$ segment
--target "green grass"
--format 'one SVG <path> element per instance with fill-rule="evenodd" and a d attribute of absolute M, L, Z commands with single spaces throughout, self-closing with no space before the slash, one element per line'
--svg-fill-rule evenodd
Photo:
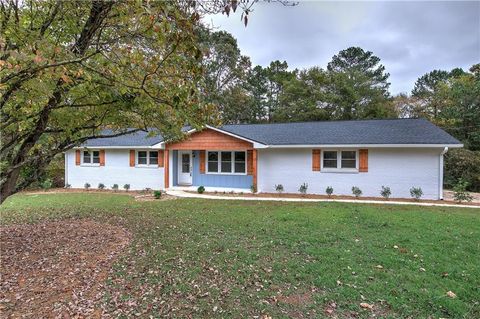
<path fill-rule="evenodd" d="M 361 301 L 373 304 L 377 317 L 394 318 L 480 318 L 480 210 L 474 209 L 334 203 L 292 203 L 179 199 L 166 201 L 137 202 L 128 196 L 112 194 L 81 194 L 17 195 L 10 198 L 0 207 L 2 224 L 19 223 L 34 223 L 46 219 L 85 218 L 122 225 L 133 234 L 133 242 L 123 258 L 117 261 L 107 282 L 106 309 L 119 316 L 118 308 L 140 316 L 203 317 L 248 317 L 266 315 L 276 318 L 299 317 L 324 317 L 324 310 L 331 301 L 337 303 L 336 316 L 350 317 L 357 313 L 359 317 L 369 317 L 372 313 L 359 307 Z M 282 302 L 281 296 L 303 296 L 309 296 L 305 302 L 297 303 Z M 450 290 L 458 295 L 454 300 L 445 295 Z"/>

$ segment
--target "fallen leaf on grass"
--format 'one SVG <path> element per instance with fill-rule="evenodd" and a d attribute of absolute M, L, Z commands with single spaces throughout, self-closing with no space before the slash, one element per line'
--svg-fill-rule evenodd
<path fill-rule="evenodd" d="M 374 267 L 378 269 L 382 269 L 385 268 L 381 265 L 378 265 Z"/>
<path fill-rule="evenodd" d="M 360 303 L 360 307 L 365 309 L 369 309 L 371 310 L 373 309 L 373 305 L 366 303 Z"/>
<path fill-rule="evenodd" d="M 452 298 L 456 298 L 457 296 L 454 292 L 450 291 L 449 291 L 445 294 L 449 297 Z"/>

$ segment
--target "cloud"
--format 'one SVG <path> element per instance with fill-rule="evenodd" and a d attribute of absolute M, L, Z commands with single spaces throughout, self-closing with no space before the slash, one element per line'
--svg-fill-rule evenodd
<path fill-rule="evenodd" d="M 480 1 L 464 2 L 310 2 L 304 1 L 292 8 L 278 3 L 256 3 L 246 29 L 240 21 L 239 12 L 229 17 L 218 15 L 205 17 L 204 21 L 218 28 L 232 33 L 237 39 L 243 54 L 250 56 L 253 63 L 265 66 L 274 60 L 286 60 L 291 69 L 315 66 L 325 67 L 333 55 L 350 46 L 359 46 L 379 56 L 390 75 L 391 93 L 410 92 L 417 78 L 425 73 L 435 69 L 443 69 L 448 70 L 458 66 L 467 69 L 472 65 L 480 62 Z"/>

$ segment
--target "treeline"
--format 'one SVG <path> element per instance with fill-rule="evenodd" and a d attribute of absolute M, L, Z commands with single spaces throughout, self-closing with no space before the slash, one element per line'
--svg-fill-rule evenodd
<path fill-rule="evenodd" d="M 351 47 L 341 51 L 333 56 L 326 69 L 315 66 L 302 70 L 289 70 L 286 61 L 272 61 L 268 67 L 252 66 L 249 57 L 242 55 L 235 38 L 225 31 L 213 32 L 203 30 L 200 37 L 207 54 L 203 62 L 204 72 L 204 100 L 216 107 L 222 122 L 226 124 L 331 120 L 345 120 L 408 117 L 424 117 L 443 128 L 466 145 L 464 150 L 458 150 L 447 152 L 445 182 L 450 188 L 461 179 L 468 181 L 470 190 L 480 190 L 480 64 L 473 65 L 469 70 L 455 69 L 449 71 L 435 70 L 419 77 L 410 94 L 401 94 L 394 96 L 389 92 L 389 76 L 379 58 L 371 52 L 358 47 Z"/>

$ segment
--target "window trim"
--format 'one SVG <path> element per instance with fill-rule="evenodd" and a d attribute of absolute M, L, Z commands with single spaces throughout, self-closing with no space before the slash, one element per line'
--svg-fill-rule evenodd
<path fill-rule="evenodd" d="M 84 149 L 82 150 L 81 151 L 81 166 L 91 166 L 95 167 L 100 166 L 100 149 Z M 99 156 L 99 162 L 97 163 L 93 163 L 93 152 L 95 152 L 95 151 L 99 153 L 98 158 Z M 84 160 L 84 152 L 89 152 L 90 154 L 90 163 L 85 163 Z"/>
<path fill-rule="evenodd" d="M 327 172 L 348 173 L 358 173 L 359 171 L 359 150 L 357 149 L 345 148 L 346 149 L 341 148 L 343 149 L 322 149 L 321 154 L 321 171 L 319 172 Z M 341 167 L 342 155 L 341 157 L 342 151 L 355 151 L 355 168 L 343 168 Z M 337 154 L 337 166 L 336 168 L 324 167 L 324 152 L 336 152 Z"/>
<path fill-rule="evenodd" d="M 205 165 L 206 165 L 205 174 L 212 175 L 247 175 L 248 166 L 247 163 L 247 151 L 245 150 L 205 150 L 205 158 L 206 156 Z M 235 172 L 235 152 L 241 152 L 245 154 L 245 172 L 241 173 L 239 173 Z M 231 172 L 221 172 L 221 153 L 223 152 L 230 152 L 231 154 Z M 217 171 L 215 172 L 210 172 L 208 168 L 209 168 L 209 164 L 208 155 L 209 152 L 214 152 L 218 154 L 217 167 Z"/>
<path fill-rule="evenodd" d="M 158 167 L 158 150 L 145 150 L 139 149 L 141 150 L 135 150 L 135 167 Z M 147 154 L 146 158 L 147 160 L 147 164 L 139 164 L 139 152 L 146 152 Z M 157 164 L 150 164 L 150 152 L 157 152 Z"/>

